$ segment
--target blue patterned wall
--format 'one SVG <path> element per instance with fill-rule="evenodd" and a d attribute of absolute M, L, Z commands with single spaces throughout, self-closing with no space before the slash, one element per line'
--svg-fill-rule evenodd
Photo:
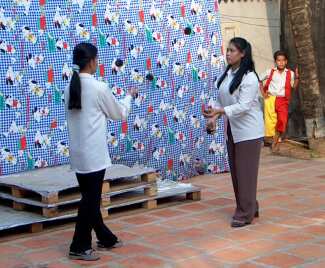
<path fill-rule="evenodd" d="M 0 82 L 0 171 L 2 175 L 38 168 L 69 163 L 69 152 L 64 107 L 63 90 L 71 76 L 71 56 L 73 48 L 80 41 L 90 41 L 99 47 L 99 59 L 98 78 L 107 82 L 115 95 L 120 99 L 128 88 L 137 87 L 140 93 L 133 106 L 133 111 L 127 122 L 108 122 L 108 145 L 114 162 L 132 165 L 136 163 L 148 165 L 160 169 L 167 178 L 180 179 L 196 175 L 198 170 L 215 173 L 229 170 L 224 147 L 223 124 L 219 124 L 218 136 L 212 137 L 205 133 L 205 122 L 201 115 L 202 106 L 216 93 L 213 87 L 213 81 L 220 73 L 224 65 L 222 53 L 222 43 L 217 1 L 183 0 L 156 1 L 110 0 L 16 0 L 10 1 L 0 0 L 0 57 L 1 61 Z"/>

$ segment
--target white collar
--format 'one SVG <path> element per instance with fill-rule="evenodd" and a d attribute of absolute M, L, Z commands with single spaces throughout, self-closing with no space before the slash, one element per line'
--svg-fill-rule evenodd
<path fill-rule="evenodd" d="M 229 75 L 234 75 L 238 72 L 239 68 L 239 67 L 233 71 L 232 68 L 229 69 L 227 73 Z"/>
<path fill-rule="evenodd" d="M 94 78 L 94 76 L 88 73 L 79 73 L 79 76 L 82 78 Z"/>
<path fill-rule="evenodd" d="M 279 73 L 280 73 L 278 69 L 277 68 L 276 66 L 274 69 L 274 70 Z M 285 73 L 289 71 L 287 70 L 289 69 L 285 68 L 283 73 Z"/>

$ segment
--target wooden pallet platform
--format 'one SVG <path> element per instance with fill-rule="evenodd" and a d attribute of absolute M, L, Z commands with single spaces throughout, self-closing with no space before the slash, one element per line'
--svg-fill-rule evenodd
<path fill-rule="evenodd" d="M 71 214 L 76 213 L 80 199 L 80 194 L 73 195 L 67 200 L 62 201 L 58 203 L 52 204 L 45 204 L 41 202 L 24 198 L 15 197 L 8 194 L 0 194 L 0 198 L 8 200 L 7 204 L 16 210 L 21 211 L 26 211 L 33 212 L 48 218 L 59 217 Z M 124 203 L 132 202 L 136 199 L 143 199 L 153 197 L 157 195 L 157 187 L 156 183 L 150 183 L 144 182 L 140 180 L 139 182 L 135 181 L 135 182 L 128 183 L 122 182 L 121 184 L 116 181 L 111 187 L 107 182 L 108 188 L 107 186 L 108 192 L 104 192 L 102 195 L 102 206 L 105 207 L 120 205 Z"/>
<path fill-rule="evenodd" d="M 194 186 L 183 188 L 182 187 L 160 191 L 159 190 L 157 196 L 153 197 L 144 196 L 139 193 L 134 193 L 132 197 L 128 195 L 128 200 L 122 199 L 124 198 L 118 195 L 112 198 L 111 204 L 102 207 L 102 211 L 103 217 L 116 218 L 121 216 L 130 215 L 141 212 L 168 206 L 172 206 L 186 202 L 198 201 L 201 197 L 201 192 L 200 188 Z M 9 207 L 0 205 L 0 218 L 5 220 L 0 221 L 0 237 L 6 236 L 9 234 L 15 234 L 23 232 L 39 232 L 49 226 L 54 226 L 73 221 L 76 215 L 76 211 L 72 212 L 67 210 L 58 217 L 49 218 L 25 211 L 17 211 Z M 6 202 L 10 202 L 10 200 L 6 200 Z"/>
<path fill-rule="evenodd" d="M 39 174 L 45 171 L 27 173 L 27 175 L 17 176 L 13 176 L 10 178 L 0 178 L 0 199 L 9 200 L 8 204 L 13 208 L 20 211 L 24 210 L 34 212 L 48 218 L 55 217 L 59 217 L 76 211 L 79 202 L 81 198 L 77 181 L 74 174 L 61 168 L 51 170 L 54 172 L 47 172 L 48 178 L 43 179 L 45 174 Z M 111 204 L 111 199 L 117 195 L 122 195 L 134 191 L 142 191 L 142 195 L 146 197 L 151 197 L 157 194 L 156 182 L 159 175 L 154 169 L 148 168 L 135 167 L 131 168 L 123 165 L 114 165 L 107 170 L 102 189 L 103 201 L 103 206 L 107 206 Z M 36 178 L 35 174 L 39 175 Z"/>
<path fill-rule="evenodd" d="M 55 205 L 67 202 L 73 200 L 80 199 L 79 189 L 78 185 L 71 186 L 67 185 L 66 187 L 61 190 L 56 191 L 48 193 L 39 189 L 38 191 L 11 184 L 2 183 L 0 179 L 0 197 L 7 198 L 11 196 L 17 199 L 30 200 L 43 203 L 49 205 Z M 102 192 L 105 193 L 113 193 L 117 191 L 125 190 L 146 184 L 150 183 L 154 183 L 159 176 L 160 175 L 154 172 L 150 172 L 133 178 L 128 178 L 106 179 L 104 182 Z"/>

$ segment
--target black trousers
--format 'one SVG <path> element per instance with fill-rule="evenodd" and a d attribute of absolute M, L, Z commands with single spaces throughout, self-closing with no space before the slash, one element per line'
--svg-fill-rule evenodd
<path fill-rule="evenodd" d="M 227 146 L 232 180 L 236 201 L 236 209 L 233 218 L 235 220 L 243 221 L 249 223 L 253 220 L 255 214 L 258 209 L 258 203 L 256 199 L 257 191 L 257 182 L 259 165 L 260 155 L 262 144 L 262 138 L 235 143 L 234 142 L 230 126 L 228 123 L 227 135 L 228 137 Z"/>
<path fill-rule="evenodd" d="M 107 246 L 113 245 L 117 242 L 117 238 L 104 223 L 102 217 L 100 209 L 101 197 L 103 181 L 105 174 L 105 170 L 95 172 L 86 174 L 81 174 L 77 173 L 76 176 L 79 184 L 81 195 L 81 201 L 80 201 L 73 240 L 70 246 L 70 251 L 77 252 L 81 252 L 92 248 L 92 230 L 94 230 L 99 241 Z"/>

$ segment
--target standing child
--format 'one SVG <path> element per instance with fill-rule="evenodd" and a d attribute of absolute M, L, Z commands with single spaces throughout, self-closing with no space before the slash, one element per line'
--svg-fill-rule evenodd
<path fill-rule="evenodd" d="M 268 139 L 273 138 L 272 151 L 276 150 L 278 144 L 286 130 L 288 119 L 288 109 L 291 96 L 291 88 L 297 89 L 299 78 L 298 70 L 296 67 L 295 73 L 287 68 L 288 60 L 287 54 L 283 51 L 280 50 L 274 53 L 274 58 L 276 67 L 267 71 L 260 76 L 261 84 L 261 89 L 264 100 L 265 133 L 265 137 Z M 266 81 L 263 87 L 263 81 Z"/>

